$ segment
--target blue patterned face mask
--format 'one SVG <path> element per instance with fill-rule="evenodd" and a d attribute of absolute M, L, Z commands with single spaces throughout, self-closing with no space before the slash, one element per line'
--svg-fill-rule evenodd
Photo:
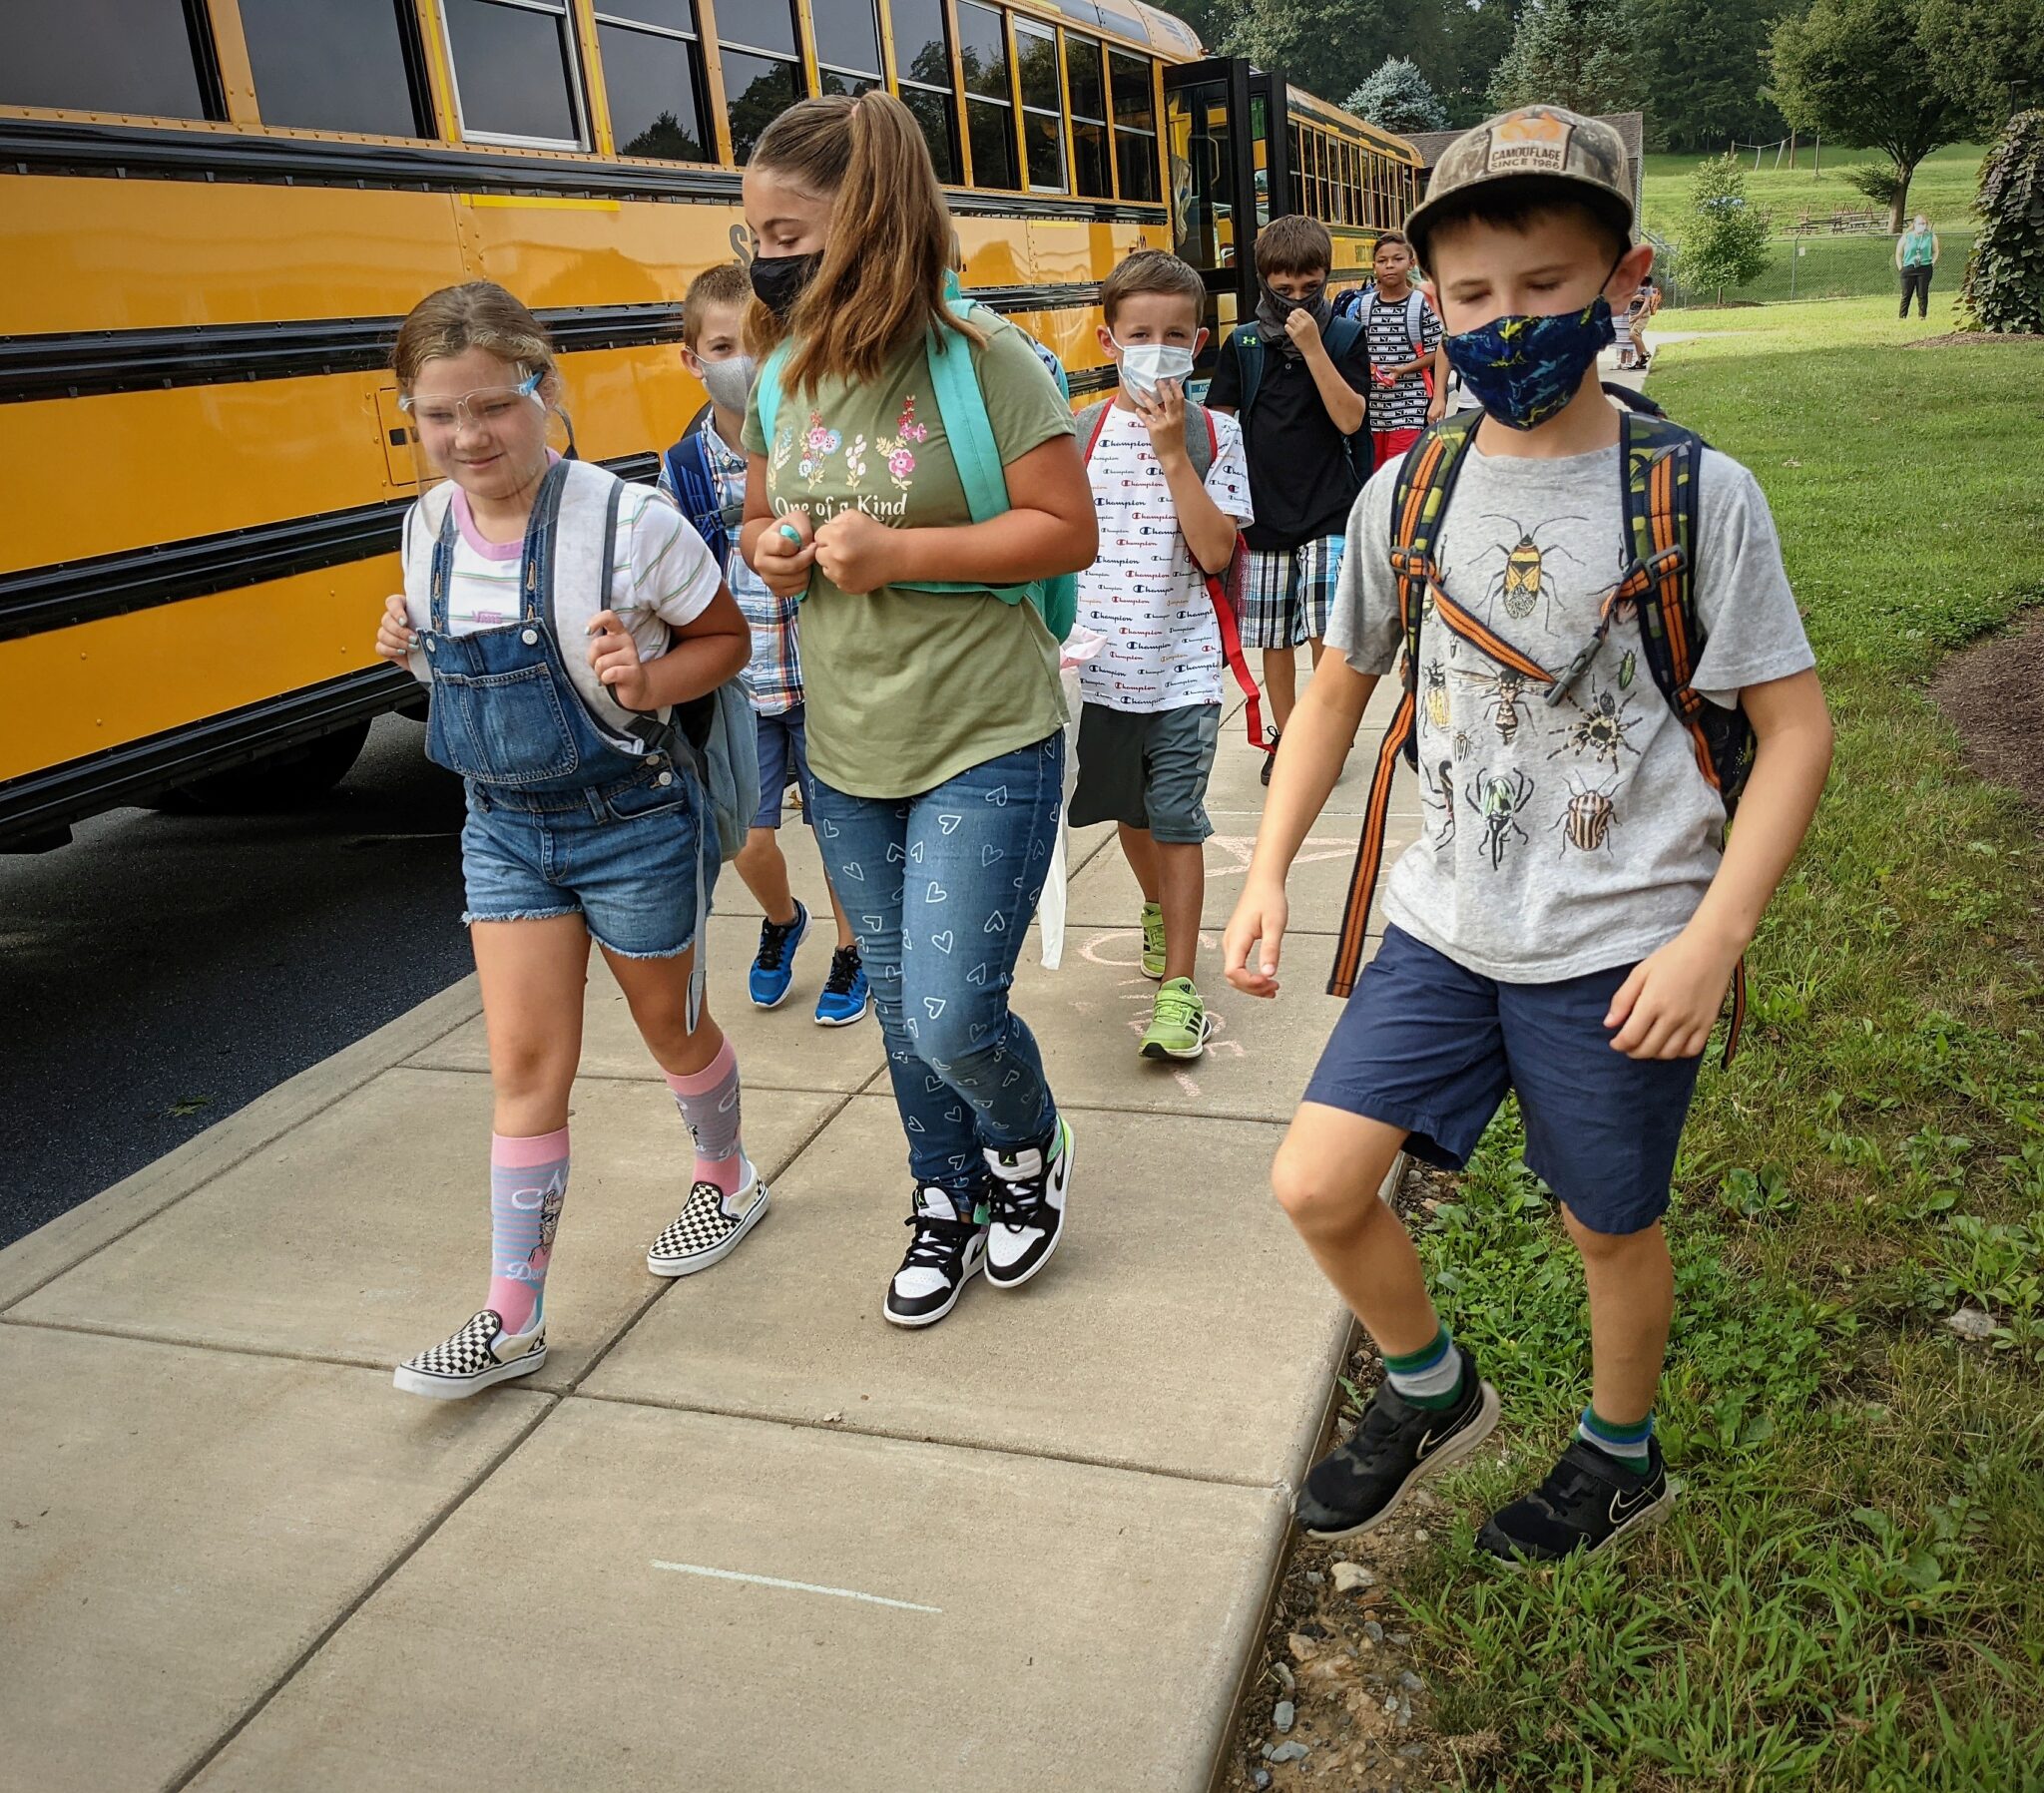
<path fill-rule="evenodd" d="M 1609 301 L 1601 293 L 1581 311 L 1542 315 L 1508 315 L 1473 330 L 1446 337 L 1445 346 L 1450 360 L 1474 398 L 1492 418 L 1514 429 L 1529 430 L 1557 415 L 1573 398 L 1602 348 L 1616 339 Z"/>

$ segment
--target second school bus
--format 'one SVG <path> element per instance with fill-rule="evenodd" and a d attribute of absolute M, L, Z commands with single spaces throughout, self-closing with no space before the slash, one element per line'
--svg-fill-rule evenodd
<path fill-rule="evenodd" d="M 0 66 L 0 472 L 10 503 L 0 547 L 0 849 L 57 844 L 80 816 L 173 791 L 220 803 L 320 791 L 345 773 L 374 714 L 420 700 L 407 675 L 372 659 L 373 622 L 397 580 L 395 533 L 417 478 L 386 360 L 398 321 L 425 291 L 473 277 L 498 280 L 539 312 L 559 347 L 580 453 L 641 479 L 704 399 L 676 356 L 681 291 L 701 267 L 751 252 L 739 209 L 739 172 L 767 120 L 801 96 L 886 86 L 918 117 L 957 224 L 968 290 L 1057 350 L 1081 400 L 1113 384 L 1094 337 L 1100 278 L 1135 246 L 1176 247 L 1206 273 L 1217 328 L 1255 303 L 1251 251 L 1257 226 L 1291 209 L 1322 217 L 1336 237 L 1336 281 L 1359 275 L 1375 232 L 1410 209 L 1419 161 L 1409 146 L 1238 59 L 1206 58 L 1189 26 L 1132 0 L 17 0 Z"/>

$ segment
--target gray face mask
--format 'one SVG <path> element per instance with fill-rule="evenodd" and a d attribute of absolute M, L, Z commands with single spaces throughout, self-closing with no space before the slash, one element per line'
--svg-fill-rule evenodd
<path fill-rule="evenodd" d="M 751 355 L 740 354 L 723 360 L 702 362 L 701 379 L 714 404 L 726 410 L 744 414 L 757 373 L 757 362 Z"/>

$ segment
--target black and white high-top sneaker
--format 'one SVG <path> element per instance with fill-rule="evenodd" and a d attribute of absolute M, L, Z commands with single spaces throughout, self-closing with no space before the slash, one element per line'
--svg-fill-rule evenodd
<path fill-rule="evenodd" d="M 958 1218 L 950 1193 L 937 1184 L 918 1186 L 907 1223 L 913 1230 L 912 1242 L 890 1283 L 882 1306 L 886 1320 L 903 1327 L 925 1327 L 945 1317 L 953 1309 L 967 1282 L 985 1266 L 987 1227 Z"/>
<path fill-rule="evenodd" d="M 1002 1288 L 1020 1287 L 1044 1267 L 1061 1239 L 1070 1179 L 1075 1159 L 1075 1138 L 1070 1124 L 1060 1116 L 1050 1139 L 1041 1147 L 1028 1147 L 1012 1152 L 990 1147 L 983 1150 L 992 1178 L 986 1274 L 989 1284 Z"/>
<path fill-rule="evenodd" d="M 707 1269 L 732 1253 L 765 1214 L 769 1203 L 769 1190 L 749 1160 L 744 1181 L 736 1193 L 727 1198 L 717 1184 L 706 1180 L 696 1182 L 683 1210 L 656 1239 L 647 1254 L 647 1269 L 655 1275 L 674 1279 Z"/>
<path fill-rule="evenodd" d="M 522 1335 L 505 1334 L 500 1316 L 493 1310 L 483 1310 L 447 1339 L 397 1366 L 392 1380 L 397 1389 L 435 1399 L 464 1399 L 496 1383 L 532 1374 L 543 1366 L 547 1351 L 543 1322 L 537 1322 Z"/>

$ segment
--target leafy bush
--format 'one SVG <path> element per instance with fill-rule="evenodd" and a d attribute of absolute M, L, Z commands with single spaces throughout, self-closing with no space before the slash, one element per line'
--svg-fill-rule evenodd
<path fill-rule="evenodd" d="M 1722 302 L 1724 288 L 1745 285 L 1769 267 L 1772 259 L 1768 246 L 1771 222 L 1769 213 L 1751 204 L 1746 197 L 1743 171 L 1731 154 L 1700 163 L 1693 183 L 1691 199 L 1692 219 L 1682 234 L 1678 260 L 1680 278 L 1690 288 L 1716 288 Z"/>
<path fill-rule="evenodd" d="M 1960 303 L 1973 328 L 2002 333 L 2044 332 L 2044 111 L 2032 109 L 2012 117 L 1984 161 L 1974 209 L 1982 220 L 1960 292 Z"/>
<path fill-rule="evenodd" d="M 1870 202 L 1884 209 L 1892 208 L 1896 199 L 1903 189 L 1902 177 L 1893 164 L 1860 164 L 1844 171 L 1842 179 Z"/>

